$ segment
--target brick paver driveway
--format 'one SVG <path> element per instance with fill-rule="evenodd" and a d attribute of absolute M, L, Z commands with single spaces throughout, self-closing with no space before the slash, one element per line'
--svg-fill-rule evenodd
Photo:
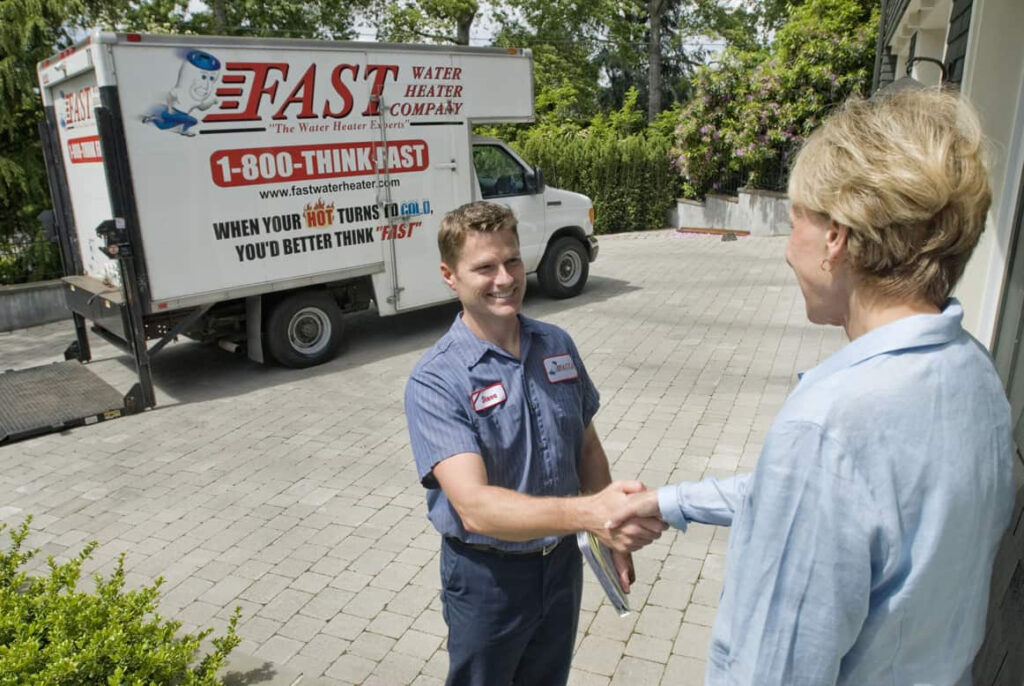
<path fill-rule="evenodd" d="M 438 537 L 428 523 L 405 431 L 401 397 L 407 373 L 425 349 L 447 328 L 457 309 L 447 306 L 387 319 L 352 317 L 347 352 L 331 363 L 305 372 L 258 366 L 214 347 L 184 342 L 170 346 L 153 361 L 159 407 L 151 412 L 0 448 L 0 520 L 16 524 L 28 513 L 35 515 L 33 542 L 57 557 L 72 555 L 88 540 L 100 541 L 92 568 L 107 570 L 122 550 L 134 585 L 165 576 L 162 612 L 192 627 L 223 626 L 235 605 L 243 608 L 239 654 L 267 662 L 263 677 L 282 683 L 327 681 L 372 684 L 441 684 L 446 669 L 437 567 Z M 785 238 L 745 238 L 732 242 L 662 231 L 605 237 L 585 294 L 567 302 L 528 296 L 524 312 L 562 326 L 573 335 L 603 398 L 595 421 L 618 478 L 638 477 L 653 487 L 670 481 L 731 474 L 754 465 L 767 426 L 801 371 L 841 346 L 841 331 L 806 324 L 802 300 L 782 256 Z M 574 684 L 700 684 L 710 627 L 721 586 L 728 530 L 694 525 L 684 536 L 671 532 L 636 556 L 638 582 L 631 596 L 635 613 L 620 620 L 588 577 L 572 678 Z M 0 335 L 0 370 L 57 359 L 72 336 L 68 322 Z M 97 337 L 95 370 L 124 391 L 133 379 L 129 358 Z"/>

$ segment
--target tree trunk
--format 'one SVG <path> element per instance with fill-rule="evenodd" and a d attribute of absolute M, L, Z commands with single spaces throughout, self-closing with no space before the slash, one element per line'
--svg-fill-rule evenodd
<path fill-rule="evenodd" d="M 226 15 L 225 0 L 211 0 L 210 5 L 213 17 L 213 29 L 215 35 L 226 35 L 227 31 L 226 26 L 227 22 Z"/>
<path fill-rule="evenodd" d="M 457 17 L 457 29 L 456 44 L 461 45 L 468 46 L 470 42 L 470 30 L 475 17 L 475 10 L 468 10 Z"/>
<path fill-rule="evenodd" d="M 648 119 L 651 123 L 661 111 L 661 20 L 667 4 L 667 0 L 648 0 L 647 4 L 649 25 L 648 54 Z"/>

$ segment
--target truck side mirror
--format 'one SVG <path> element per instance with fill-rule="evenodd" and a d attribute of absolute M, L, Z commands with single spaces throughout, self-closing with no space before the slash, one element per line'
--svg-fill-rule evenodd
<path fill-rule="evenodd" d="M 527 176 L 528 189 L 534 194 L 538 194 L 543 192 L 545 188 L 545 184 L 541 168 L 535 167 Z"/>

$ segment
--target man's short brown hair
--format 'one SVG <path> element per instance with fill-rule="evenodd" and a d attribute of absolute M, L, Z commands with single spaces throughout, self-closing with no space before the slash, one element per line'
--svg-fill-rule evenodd
<path fill-rule="evenodd" d="M 461 254 L 468 231 L 493 232 L 508 229 L 515 235 L 518 244 L 517 222 L 512 210 L 506 206 L 486 201 L 477 201 L 465 204 L 445 214 L 442 220 L 437 240 L 442 262 L 450 268 L 454 268 Z"/>

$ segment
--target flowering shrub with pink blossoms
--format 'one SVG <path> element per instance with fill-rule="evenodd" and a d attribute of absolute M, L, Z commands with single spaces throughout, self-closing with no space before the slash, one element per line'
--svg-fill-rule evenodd
<path fill-rule="evenodd" d="M 681 176 L 684 197 L 701 198 L 710 193 L 746 187 L 783 190 L 791 158 L 824 115 L 852 95 L 866 96 L 870 87 L 878 28 L 878 3 L 873 0 L 809 0 L 803 5 L 791 8 L 788 22 L 777 32 L 770 50 L 749 53 L 728 48 L 718 63 L 699 69 L 695 77 L 693 98 L 680 110 L 672 154 L 672 163 Z"/>

